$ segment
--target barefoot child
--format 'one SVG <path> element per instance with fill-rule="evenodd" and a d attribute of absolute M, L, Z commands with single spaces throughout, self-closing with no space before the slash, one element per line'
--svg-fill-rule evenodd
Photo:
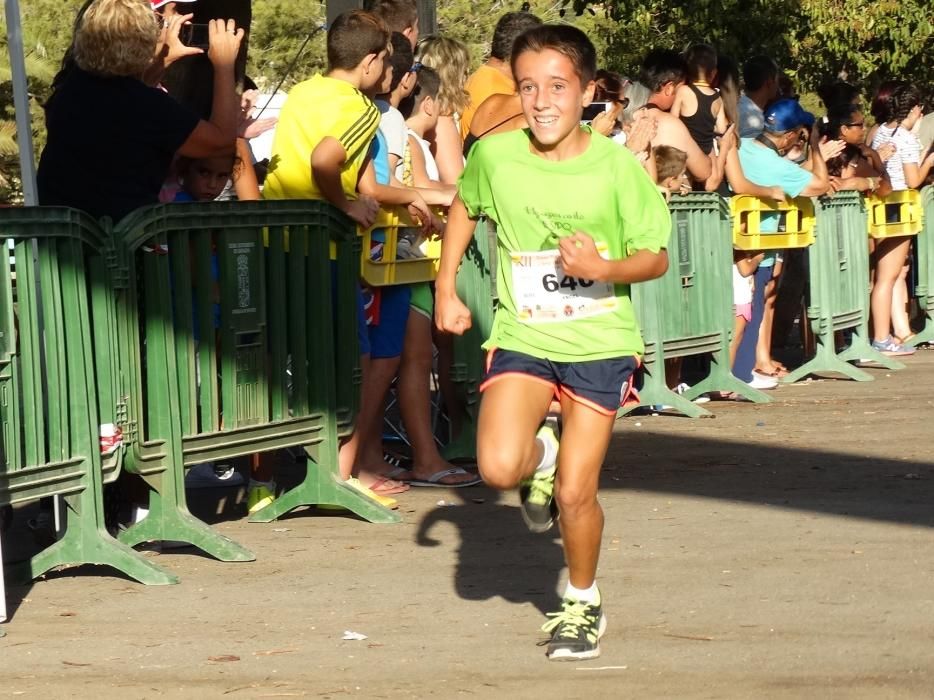
<path fill-rule="evenodd" d="M 456 297 L 455 274 L 481 213 L 493 220 L 498 228 L 498 280 L 500 303 L 486 347 L 489 353 L 479 419 L 477 455 L 483 481 L 499 490 L 519 487 L 524 519 L 531 529 L 545 532 L 553 523 L 556 506 L 570 577 L 561 608 L 542 629 L 551 633 L 547 656 L 555 661 L 596 658 L 606 623 L 595 579 L 604 516 L 597 500 L 598 480 L 622 394 L 626 393 L 643 347 L 627 285 L 661 276 L 668 266 L 665 248 L 672 223 L 660 192 L 630 152 L 580 124 L 583 108 L 593 100 L 596 57 L 593 45 L 581 31 L 569 26 L 546 25 L 530 29 L 515 41 L 511 62 L 528 128 L 487 137 L 473 148 L 450 212 L 436 288 L 436 322 L 441 330 L 461 334 L 471 326 L 470 310 Z M 560 401 L 564 435 L 558 436 L 557 420 L 546 415 L 554 398 Z"/>

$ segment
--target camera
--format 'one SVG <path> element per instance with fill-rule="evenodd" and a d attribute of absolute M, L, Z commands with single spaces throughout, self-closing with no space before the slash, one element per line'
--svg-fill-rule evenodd
<path fill-rule="evenodd" d="M 581 120 L 586 122 L 590 122 L 599 114 L 610 110 L 611 103 L 607 102 L 592 102 L 590 105 L 584 108 Z"/>
<path fill-rule="evenodd" d="M 206 50 L 209 48 L 209 36 L 207 24 L 193 23 L 186 23 L 180 28 L 179 37 L 183 44 L 189 46 Z"/>

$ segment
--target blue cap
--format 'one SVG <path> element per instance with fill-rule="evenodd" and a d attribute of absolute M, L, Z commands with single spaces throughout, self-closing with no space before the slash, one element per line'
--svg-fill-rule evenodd
<path fill-rule="evenodd" d="M 764 130 L 774 133 L 780 133 L 790 131 L 800 127 L 812 127 L 815 120 L 814 115 L 804 110 L 797 100 L 789 99 L 780 99 L 769 106 L 764 112 Z"/>

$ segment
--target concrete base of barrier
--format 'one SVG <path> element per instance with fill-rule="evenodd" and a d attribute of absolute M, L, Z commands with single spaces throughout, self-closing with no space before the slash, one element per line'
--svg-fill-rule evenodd
<path fill-rule="evenodd" d="M 250 517 L 250 522 L 270 522 L 299 507 L 313 505 L 343 508 L 372 523 L 397 523 L 401 521 L 400 515 L 376 503 L 346 483 L 336 473 L 320 468 L 310 458 L 307 462 L 306 476 L 302 483 L 281 495 L 273 502 Z"/>

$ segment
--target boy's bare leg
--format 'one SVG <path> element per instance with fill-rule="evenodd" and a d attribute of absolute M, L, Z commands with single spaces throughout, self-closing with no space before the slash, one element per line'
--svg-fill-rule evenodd
<path fill-rule="evenodd" d="M 547 414 L 549 405 L 554 395 L 553 386 L 532 377 L 518 376 L 502 376 L 484 390 L 479 410 L 477 455 L 480 474 L 487 485 L 500 490 L 507 490 L 517 487 L 520 481 L 531 476 L 542 459 L 543 449 L 535 437 L 540 426 Z"/>
<path fill-rule="evenodd" d="M 734 315 L 733 335 L 732 335 L 729 346 L 730 360 L 730 368 L 732 368 L 735 362 L 736 354 L 744 333 L 746 325 L 746 319 L 742 316 L 738 315 Z"/>
<path fill-rule="evenodd" d="M 383 460 L 382 439 L 382 426 L 385 408 L 386 395 L 398 371 L 400 361 L 400 357 L 392 358 L 371 358 L 368 373 L 364 379 L 360 410 L 358 415 L 354 437 L 358 439 L 354 472 L 360 479 L 363 485 L 371 488 L 393 468 Z M 398 493 L 407 489 L 406 485 L 400 482 L 389 480 L 377 485 L 377 493 Z"/>
<path fill-rule="evenodd" d="M 425 480 L 434 475 L 455 468 L 443 458 L 437 447 L 431 427 L 431 417 L 430 374 L 432 362 L 432 320 L 421 313 L 411 309 L 407 322 L 397 389 L 403 422 L 413 450 L 413 466 L 411 471 L 413 478 Z M 444 476 L 437 483 L 451 485 L 475 481 L 475 476 L 461 473 Z"/>
<path fill-rule="evenodd" d="M 909 299 L 907 285 L 907 276 L 909 272 L 909 265 L 904 265 L 893 287 L 892 302 L 892 325 L 893 333 L 900 342 L 912 335 L 908 310 L 908 305 Z"/>
<path fill-rule="evenodd" d="M 772 358 L 771 352 L 772 338 L 772 331 L 779 280 L 782 273 L 783 265 L 781 261 L 776 260 L 772 269 L 772 277 L 767 283 L 764 291 L 763 314 L 756 350 L 756 368 L 766 373 L 770 374 L 778 370 L 779 366 Z"/>
<path fill-rule="evenodd" d="M 343 439 L 339 448 L 339 469 L 341 477 L 344 480 L 351 478 L 354 464 L 356 460 L 360 442 L 358 424 L 359 416 L 355 422 L 354 432 L 349 436 Z M 360 404 L 362 407 L 362 397 L 369 373 L 370 365 L 370 354 L 364 354 L 360 356 L 361 366 Z"/>
<path fill-rule="evenodd" d="M 578 589 L 587 590 L 595 581 L 604 523 L 603 511 L 597 499 L 599 476 L 610 441 L 615 415 L 604 415 L 563 395 L 561 403 L 563 426 L 559 451 L 555 495 L 560 515 L 559 523 L 571 585 Z"/>

